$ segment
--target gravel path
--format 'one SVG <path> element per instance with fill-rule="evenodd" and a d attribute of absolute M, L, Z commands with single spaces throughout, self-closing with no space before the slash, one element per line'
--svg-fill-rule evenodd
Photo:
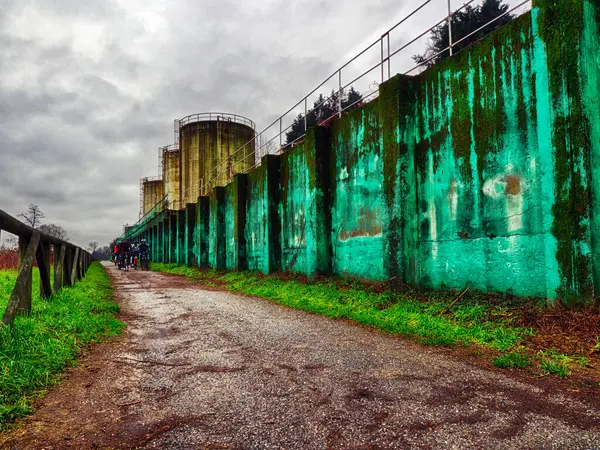
<path fill-rule="evenodd" d="M 298 449 L 352 448 L 519 449 L 600 449 L 600 399 L 591 397 L 586 399 L 552 389 L 553 384 L 545 380 L 535 381 L 506 372 L 478 367 L 445 350 L 426 347 L 351 324 L 288 309 L 264 300 L 203 289 L 182 278 L 157 273 L 119 272 L 107 266 L 116 288 L 128 327 L 123 339 L 98 346 L 40 404 L 38 412 L 15 431 L 0 440 L 0 448 L 157 448 L 180 449 L 209 448 L 275 448 Z"/>

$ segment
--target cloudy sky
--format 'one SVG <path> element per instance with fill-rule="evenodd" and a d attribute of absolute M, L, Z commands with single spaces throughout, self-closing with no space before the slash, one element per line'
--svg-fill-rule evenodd
<path fill-rule="evenodd" d="M 40 206 L 46 215 L 45 222 L 64 226 L 73 242 L 83 246 L 92 239 L 104 244 L 122 232 L 123 223 L 134 223 L 139 216 L 139 177 L 158 175 L 157 147 L 173 143 L 173 120 L 196 112 L 219 111 L 241 114 L 254 120 L 260 130 L 274 120 L 356 53 L 374 40 L 424 0 L 19 0 L 0 0 L 0 208 L 13 215 L 23 212 L 31 202 Z M 392 50 L 440 20 L 446 0 L 433 0 L 432 4 L 392 34 Z M 344 71 L 344 81 L 349 81 L 376 61 L 380 50 L 377 46 Z M 392 73 L 411 68 L 410 56 L 422 50 L 422 41 L 395 58 Z M 381 79 L 376 70 L 358 84 L 363 91 Z M 326 93 L 333 84 L 322 88 Z"/>

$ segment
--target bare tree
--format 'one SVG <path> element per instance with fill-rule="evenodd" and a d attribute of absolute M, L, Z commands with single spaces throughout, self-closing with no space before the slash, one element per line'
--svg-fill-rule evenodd
<path fill-rule="evenodd" d="M 19 214 L 18 218 L 19 217 L 23 218 L 32 228 L 36 228 L 40 225 L 41 221 L 45 216 L 38 205 L 30 204 L 26 212 Z"/>
<path fill-rule="evenodd" d="M 108 260 L 110 257 L 112 253 L 109 247 L 108 246 L 104 246 L 97 249 L 95 253 L 94 252 L 94 257 L 103 259 L 104 260 Z"/>
<path fill-rule="evenodd" d="M 65 229 L 59 225 L 53 224 L 44 224 L 39 227 L 39 231 L 62 240 L 68 241 L 69 237 Z"/>
<path fill-rule="evenodd" d="M 262 136 L 260 136 L 255 145 L 255 164 L 258 164 L 264 155 L 271 154 L 279 154 L 280 150 L 273 139 L 269 140 Z"/>
<path fill-rule="evenodd" d="M 99 246 L 100 245 L 99 243 L 95 241 L 92 241 L 88 243 L 88 250 L 93 254 Z"/>

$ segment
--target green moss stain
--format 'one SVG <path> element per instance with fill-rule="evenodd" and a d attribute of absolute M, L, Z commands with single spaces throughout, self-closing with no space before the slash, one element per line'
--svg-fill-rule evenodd
<path fill-rule="evenodd" d="M 537 67 L 543 69 L 544 49 L 535 51 L 531 17 L 526 15 L 499 30 L 479 44 L 457 55 L 451 60 L 422 74 L 425 87 L 419 97 L 420 132 L 419 154 L 415 155 L 419 203 L 419 266 L 418 283 L 430 287 L 448 286 L 459 287 L 469 285 L 490 291 L 512 291 L 522 295 L 554 297 L 560 283 L 551 229 L 542 227 L 543 216 L 553 207 L 553 185 L 552 164 L 540 139 L 547 138 L 544 128 L 551 131 L 551 124 L 536 115 L 545 98 L 543 77 L 534 72 Z"/>
<path fill-rule="evenodd" d="M 315 210 L 313 206 L 316 202 L 316 192 L 314 168 L 314 155 L 311 161 L 306 148 L 306 142 L 282 155 L 281 176 L 281 199 L 280 206 L 281 246 L 282 267 L 283 271 L 292 271 L 312 275 L 316 273 L 317 267 L 316 245 L 314 224 L 316 220 L 314 216 Z"/>
<path fill-rule="evenodd" d="M 593 292 L 592 260 L 587 243 L 591 241 L 590 218 L 590 189 L 587 178 L 590 164 L 591 137 L 589 119 L 585 113 L 585 101 L 583 97 L 581 45 L 581 39 L 585 39 L 584 12 L 585 0 L 570 0 L 556 3 L 545 0 L 535 2 L 539 6 L 538 23 L 540 36 L 547 48 L 550 89 L 554 115 L 552 147 L 555 158 L 555 172 L 556 196 L 554 211 L 553 233 L 557 239 L 557 257 L 561 274 L 561 299 L 567 303 L 576 302 L 579 295 L 591 296 Z"/>
<path fill-rule="evenodd" d="M 269 254 L 270 250 L 269 241 L 269 194 L 267 178 L 268 171 L 266 165 L 262 165 L 248 174 L 248 201 L 246 207 L 246 212 L 247 219 L 245 229 L 245 234 L 247 250 L 248 269 L 261 272 L 266 274 L 270 272 L 269 261 Z"/>
<path fill-rule="evenodd" d="M 385 275 L 383 264 L 382 222 L 383 164 L 381 157 L 379 135 L 378 104 L 375 100 L 364 108 L 358 110 L 336 122 L 333 127 L 333 147 L 335 172 L 332 177 L 333 185 L 332 223 L 331 238 L 333 253 L 333 273 L 373 279 L 383 279 Z"/>
<path fill-rule="evenodd" d="M 238 270 L 238 243 L 236 230 L 238 222 L 237 208 L 238 204 L 237 191 L 237 182 L 232 182 L 226 186 L 225 191 L 224 219 L 225 237 L 226 268 L 230 270 Z"/>

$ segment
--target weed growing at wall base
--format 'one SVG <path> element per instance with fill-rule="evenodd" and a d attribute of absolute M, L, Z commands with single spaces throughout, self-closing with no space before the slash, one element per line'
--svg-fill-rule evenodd
<path fill-rule="evenodd" d="M 83 346 L 100 341 L 110 336 L 116 336 L 121 332 L 123 324 L 114 317 L 120 308 L 112 300 L 112 291 L 108 277 L 99 263 L 93 263 L 85 278 L 46 301 L 39 298 L 39 273 L 34 270 L 33 285 L 33 309 L 30 317 L 18 317 L 12 328 L 0 326 L 0 431 L 16 419 L 32 412 L 32 403 L 45 394 L 45 389 L 59 381 L 61 372 L 68 366 L 73 364 Z M 16 270 L 0 271 L 0 310 L 4 310 L 16 278 Z"/>

